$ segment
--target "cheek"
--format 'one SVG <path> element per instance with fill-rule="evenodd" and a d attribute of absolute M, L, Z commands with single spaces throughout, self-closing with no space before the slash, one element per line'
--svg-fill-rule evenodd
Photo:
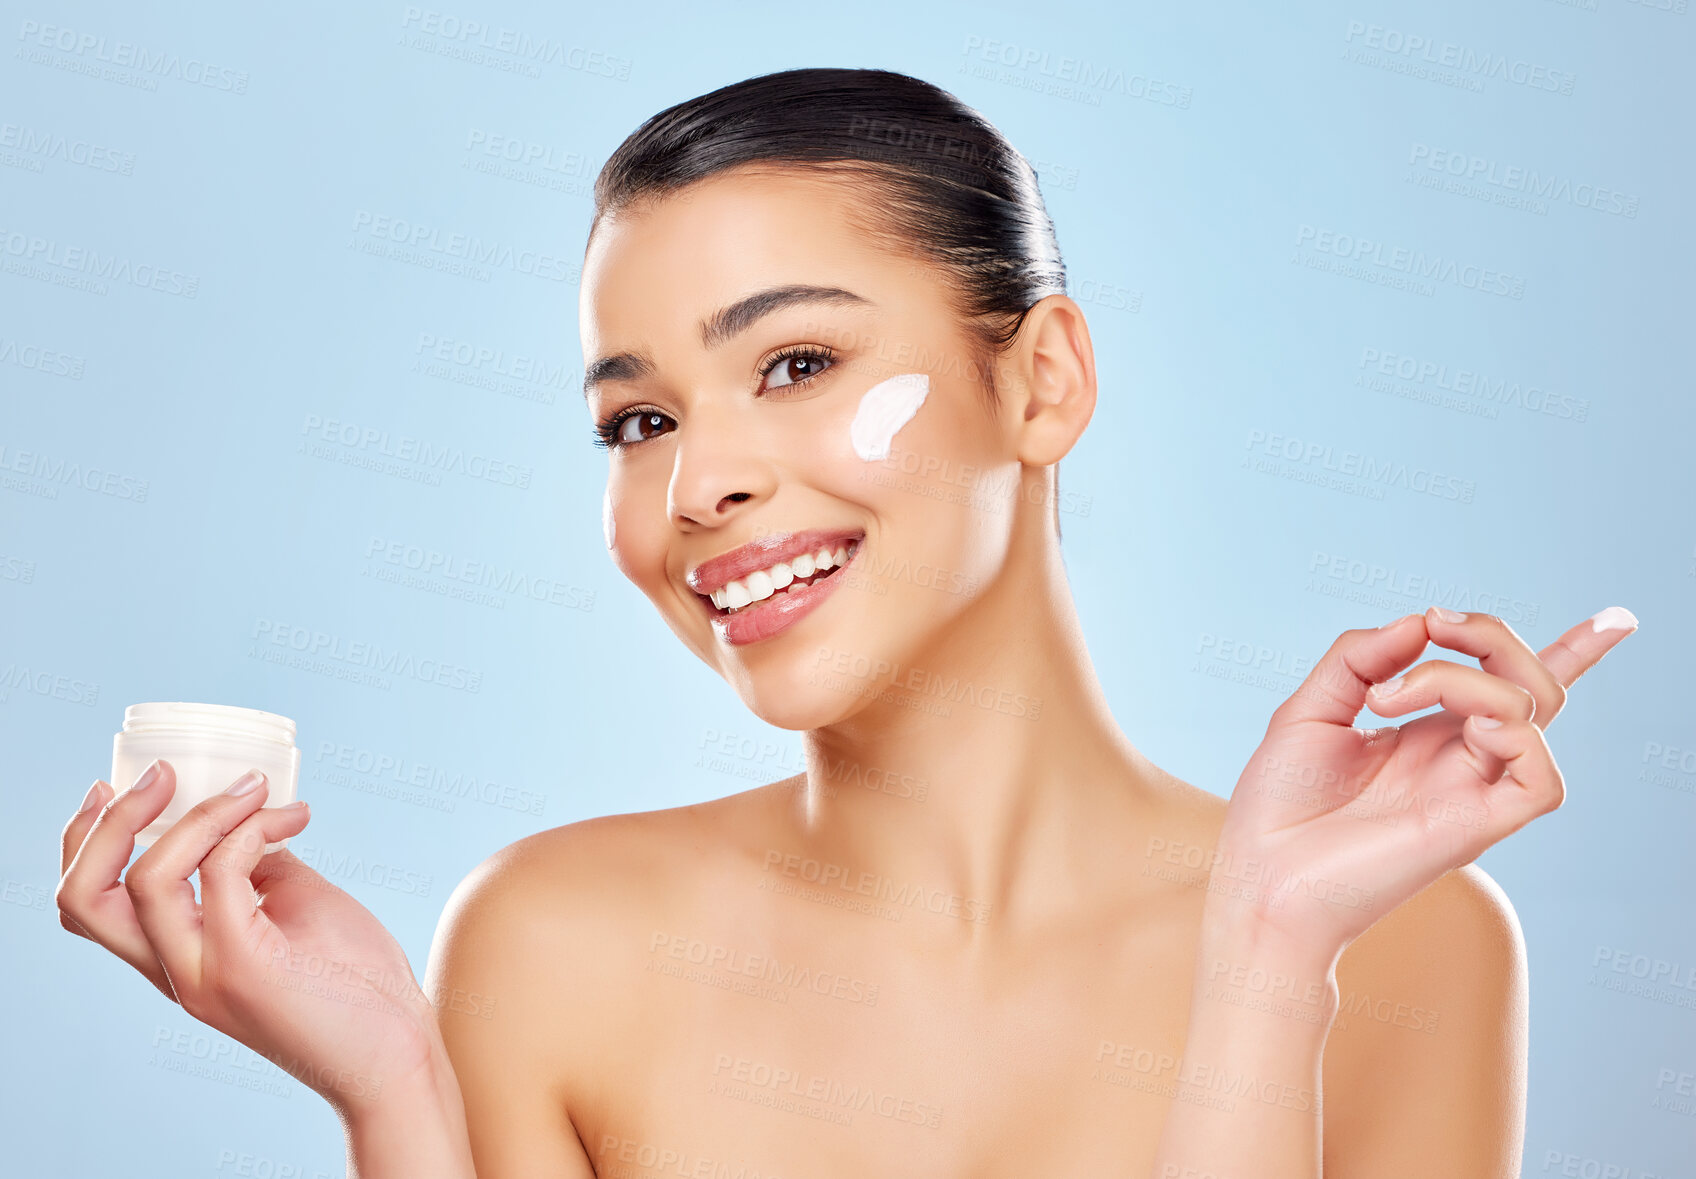
<path fill-rule="evenodd" d="M 603 494 L 601 516 L 604 540 L 613 565 L 632 584 L 647 594 L 655 583 L 665 581 L 665 535 L 654 526 L 655 514 L 644 509 L 644 499 L 640 489 L 631 486 L 620 477 L 613 476 Z M 663 509 L 656 517 L 663 521 Z"/>
<path fill-rule="evenodd" d="M 850 425 L 849 436 L 853 450 L 862 461 L 877 462 L 887 458 L 894 436 L 911 419 L 928 396 L 930 379 L 923 372 L 893 376 L 873 386 L 863 394 Z"/>

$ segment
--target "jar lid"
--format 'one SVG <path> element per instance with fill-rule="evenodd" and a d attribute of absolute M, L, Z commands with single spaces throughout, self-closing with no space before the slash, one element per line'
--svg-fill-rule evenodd
<path fill-rule="evenodd" d="M 123 729 L 125 733 L 174 731 L 208 732 L 293 744 L 296 731 L 295 722 L 286 716 L 256 709 L 197 702 L 149 702 L 130 705 L 125 710 Z"/>

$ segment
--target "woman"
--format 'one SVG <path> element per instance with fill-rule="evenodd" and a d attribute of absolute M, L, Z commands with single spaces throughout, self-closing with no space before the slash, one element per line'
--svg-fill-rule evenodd
<path fill-rule="evenodd" d="M 347 1128 L 351 1174 L 366 1176 L 933 1175 L 1317 1176 L 1323 1166 L 1350 1177 L 1518 1174 L 1525 1089 L 1526 958 L 1511 906 L 1473 859 L 1564 797 L 1543 733 L 1575 680 L 1636 624 L 1625 610 L 1603 610 L 1537 654 L 1495 616 L 1428 611 L 1341 635 L 1273 718 L 1228 804 L 1149 763 L 1114 723 L 1084 646 L 1060 554 L 1056 469 L 1091 419 L 1097 388 L 1091 342 L 1030 168 L 981 116 L 926 82 L 882 70 L 802 69 L 756 77 L 660 112 L 622 145 L 601 171 L 581 284 L 585 395 L 609 461 L 604 517 L 610 554 L 680 638 L 766 722 L 805 733 L 806 773 L 706 804 L 587 820 L 522 839 L 480 865 L 449 900 L 421 992 L 398 945 L 364 909 L 272 841 L 304 829 L 306 808 L 260 809 L 255 791 L 203 803 L 122 873 L 139 832 L 169 801 L 171 768 L 113 798 L 99 781 L 64 833 L 63 923 L 121 955 L 192 1014 L 279 1062 L 332 1102 Z M 1354 728 L 1363 706 L 1389 718 L 1441 705 L 1403 727 Z M 1480 662 L 1416 661 L 1429 642 Z"/>

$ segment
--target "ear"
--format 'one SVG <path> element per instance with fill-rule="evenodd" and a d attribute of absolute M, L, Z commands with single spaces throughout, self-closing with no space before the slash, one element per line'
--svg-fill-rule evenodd
<path fill-rule="evenodd" d="M 1085 317 L 1080 307 L 1069 296 L 1054 294 L 1037 301 L 1026 314 L 1012 348 L 1002 356 L 1006 409 L 1017 432 L 1017 456 L 1022 463 L 1038 467 L 1055 464 L 1070 451 L 1093 416 L 1097 392 L 1093 350 Z"/>

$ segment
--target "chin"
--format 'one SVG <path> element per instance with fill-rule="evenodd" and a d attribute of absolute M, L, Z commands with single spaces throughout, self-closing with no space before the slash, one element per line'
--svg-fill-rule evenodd
<path fill-rule="evenodd" d="M 826 727 L 844 720 L 862 707 L 865 702 L 861 697 L 820 684 L 808 684 L 803 673 L 801 686 L 765 683 L 757 680 L 737 685 L 740 698 L 748 709 L 761 720 L 779 729 L 800 732 Z"/>
<path fill-rule="evenodd" d="M 846 635 L 855 637 L 854 650 L 866 651 L 866 630 L 859 626 L 806 628 L 742 650 L 740 659 L 733 656 L 720 670 L 747 707 L 768 724 L 791 731 L 804 731 L 835 723 L 861 710 L 878 691 L 875 679 L 844 675 L 835 669 Z"/>
<path fill-rule="evenodd" d="M 755 643 L 731 647 L 711 635 L 688 634 L 687 644 L 732 687 L 747 708 L 766 723 L 793 732 L 825 727 L 852 717 L 890 691 L 887 682 L 909 663 L 911 654 L 933 629 L 947 625 L 951 616 L 944 610 L 962 608 L 962 601 L 945 601 L 933 593 L 913 593 L 900 586 L 892 593 L 876 582 L 863 579 L 844 583 L 819 610 L 801 619 L 792 629 Z M 680 636 L 691 630 L 682 618 L 668 619 Z"/>

